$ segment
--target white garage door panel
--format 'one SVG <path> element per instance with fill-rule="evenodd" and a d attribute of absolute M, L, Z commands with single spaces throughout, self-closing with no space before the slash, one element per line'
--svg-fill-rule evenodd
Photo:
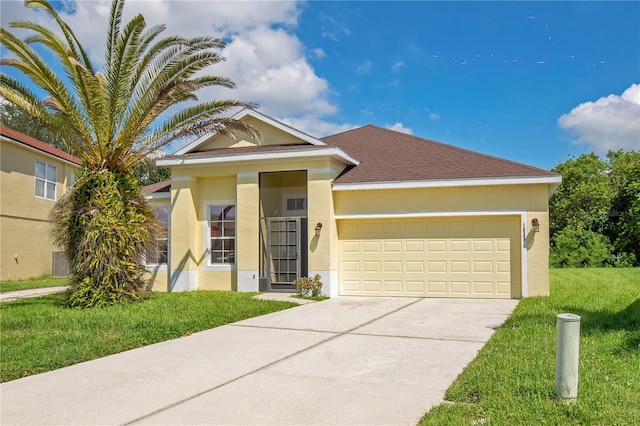
<path fill-rule="evenodd" d="M 470 218 L 366 221 L 346 220 L 339 223 L 340 251 L 340 295 L 396 295 L 430 297 L 462 297 L 507 298 L 518 295 L 514 293 L 512 264 L 519 254 L 518 247 L 511 247 L 518 234 L 519 217 L 484 218 L 477 219 Z"/>

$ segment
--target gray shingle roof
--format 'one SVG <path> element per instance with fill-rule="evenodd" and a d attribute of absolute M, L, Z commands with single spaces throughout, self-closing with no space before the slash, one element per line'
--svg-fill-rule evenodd
<path fill-rule="evenodd" d="M 377 182 L 421 181 L 461 179 L 547 177 L 560 177 L 556 173 L 524 164 L 468 150 L 372 125 L 364 126 L 320 139 L 328 145 L 324 148 L 337 147 L 361 163 L 356 166 L 350 166 L 336 179 L 335 183 L 353 184 Z M 217 157 L 305 150 L 316 150 L 322 147 L 306 144 L 300 145 L 271 145 L 231 148 L 192 152 L 179 156 L 165 157 L 165 159 L 204 157 Z"/>
<path fill-rule="evenodd" d="M 0 125 L 0 134 L 15 141 L 49 154 L 77 165 L 81 165 L 81 160 L 74 156 L 37 139 L 31 137 L 8 127 Z"/>
<path fill-rule="evenodd" d="M 360 164 L 347 170 L 334 181 L 337 183 L 354 183 L 451 179 L 503 178 L 512 177 L 556 177 L 556 173 L 519 163 L 491 156 L 372 125 L 369 125 L 326 137 L 322 139 L 331 146 L 338 147 L 360 161 Z"/>

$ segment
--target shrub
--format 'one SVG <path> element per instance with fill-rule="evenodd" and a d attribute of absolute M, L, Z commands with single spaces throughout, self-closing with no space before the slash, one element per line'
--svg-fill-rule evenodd
<path fill-rule="evenodd" d="M 297 286 L 298 290 L 302 296 L 312 296 L 312 297 L 320 295 L 321 290 L 323 285 L 320 275 L 316 274 L 313 278 L 307 277 L 301 277 L 300 279 L 292 281 L 292 284 Z"/>
<path fill-rule="evenodd" d="M 105 306 L 138 300 L 145 285 L 145 269 L 141 264 L 141 259 L 157 230 L 151 207 L 146 201 L 134 176 L 130 173 L 109 172 L 105 170 L 94 172 L 85 169 L 72 190 L 57 203 L 52 212 L 54 223 L 52 231 L 55 240 L 70 256 L 72 276 L 68 302 L 70 306 L 83 308 Z"/>
<path fill-rule="evenodd" d="M 578 228 L 566 227 L 560 231 L 555 235 L 553 247 L 550 254 L 550 266 L 555 267 L 600 267 L 609 265 L 613 259 L 612 253 L 613 249 L 611 242 L 604 235 L 588 230 Z"/>

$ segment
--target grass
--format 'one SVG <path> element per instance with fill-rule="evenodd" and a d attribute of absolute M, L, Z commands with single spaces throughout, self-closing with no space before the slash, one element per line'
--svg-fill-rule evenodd
<path fill-rule="evenodd" d="M 64 286 L 69 285 L 69 277 L 53 277 L 49 275 L 41 275 L 43 276 L 20 280 L 12 280 L 0 281 L 0 293 L 29 289 Z"/>
<path fill-rule="evenodd" d="M 501 425 L 526 424 L 573 425 L 613 425 L 640 424 L 640 268 L 616 269 L 551 269 L 551 297 L 524 298 L 513 313 L 446 392 L 446 404 L 437 406 L 424 416 L 419 425 L 467 425 L 478 424 Z M 581 316 L 581 329 L 578 398 L 575 404 L 563 403 L 555 397 L 556 316 L 560 313 L 573 313 Z"/>
<path fill-rule="evenodd" d="M 4 382 L 47 371 L 162 341 L 176 338 L 229 323 L 296 306 L 294 303 L 253 299 L 254 293 L 246 293 L 215 291 L 197 291 L 185 293 L 154 293 L 140 303 L 85 310 L 65 308 L 60 294 L 0 303 L 0 380 Z"/>

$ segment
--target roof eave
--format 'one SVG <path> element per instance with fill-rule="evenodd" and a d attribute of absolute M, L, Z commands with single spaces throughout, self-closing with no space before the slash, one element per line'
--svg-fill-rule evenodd
<path fill-rule="evenodd" d="M 507 185 L 548 184 L 557 187 L 563 178 L 559 175 L 557 176 L 536 176 L 514 177 L 482 178 L 456 179 L 440 179 L 413 181 L 395 181 L 373 182 L 347 183 L 334 183 L 333 190 L 338 191 L 371 190 L 398 189 L 425 188 L 460 187 L 469 186 L 484 186 Z"/>
<path fill-rule="evenodd" d="M 330 156 L 335 158 L 347 165 L 358 165 L 359 161 L 350 156 L 339 148 L 331 147 L 320 147 L 317 149 L 291 150 L 272 152 L 256 152 L 237 154 L 232 154 L 190 157 L 186 156 L 175 156 L 157 159 L 156 164 L 162 167 L 168 167 L 186 165 L 225 164 L 230 164 L 251 161 L 264 161 L 297 158 L 312 158 Z"/>
<path fill-rule="evenodd" d="M 0 135 L 6 140 L 10 142 L 18 145 L 30 151 L 35 152 L 46 157 L 60 161 L 66 164 L 74 166 L 79 168 L 82 164 L 80 160 L 76 161 L 72 161 L 68 159 L 50 152 L 46 151 L 14 138 L 4 134 Z"/>

